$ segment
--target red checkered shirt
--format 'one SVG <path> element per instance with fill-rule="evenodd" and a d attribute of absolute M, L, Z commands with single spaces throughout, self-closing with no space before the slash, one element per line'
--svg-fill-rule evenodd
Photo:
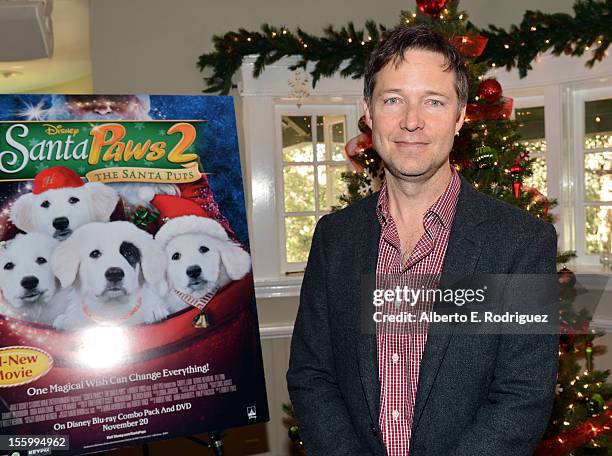
<path fill-rule="evenodd" d="M 409 452 L 409 443 L 421 360 L 427 338 L 427 321 L 420 323 L 412 323 L 409 330 L 399 325 L 386 322 L 377 323 L 377 342 L 379 373 L 381 387 L 379 424 L 384 442 L 389 456 L 407 456 Z M 424 278 L 428 287 L 437 287 L 444 260 L 460 187 L 460 179 L 456 171 L 452 168 L 452 178 L 445 191 L 423 216 L 424 233 L 417 243 L 406 262 L 402 266 L 401 261 L 402 256 L 400 239 L 396 225 L 389 211 L 387 186 L 383 186 L 378 198 L 377 213 L 381 226 L 377 264 L 378 288 L 394 288 L 398 285 L 411 284 L 414 288 L 422 287 Z M 385 304 L 384 312 L 398 314 L 402 311 L 407 310 L 420 316 L 422 311 L 431 310 L 431 303 L 419 301 L 414 308 L 402 303 Z"/>

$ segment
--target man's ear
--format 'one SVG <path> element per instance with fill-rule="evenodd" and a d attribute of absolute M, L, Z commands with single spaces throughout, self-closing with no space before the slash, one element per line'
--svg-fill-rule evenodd
<path fill-rule="evenodd" d="M 19 197 L 13 204 L 10 213 L 10 218 L 12 222 L 16 227 L 25 232 L 30 232 L 34 230 L 34 219 L 33 208 L 34 198 L 33 194 L 29 193 Z"/>
<path fill-rule="evenodd" d="M 97 182 L 84 184 L 89 194 L 94 216 L 94 221 L 104 222 L 108 222 L 112 213 L 114 211 L 119 199 L 119 195 L 115 189 L 107 185 Z"/>
<path fill-rule="evenodd" d="M 455 134 L 458 134 L 464 122 L 466 113 L 466 106 L 468 105 L 463 105 L 463 107 L 459 109 L 455 129 Z"/>
<path fill-rule="evenodd" d="M 363 103 L 364 114 L 366 123 L 371 130 L 372 128 L 372 118 L 371 114 L 370 109 L 367 102 L 365 100 Z"/>

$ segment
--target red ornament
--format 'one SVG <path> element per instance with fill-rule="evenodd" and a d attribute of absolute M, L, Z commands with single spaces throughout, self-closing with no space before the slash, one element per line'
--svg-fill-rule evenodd
<path fill-rule="evenodd" d="M 468 103 L 466 114 L 466 121 L 479 120 L 496 120 L 509 119 L 511 115 L 513 106 L 513 99 L 505 97 L 501 97 L 500 102 L 493 105 L 488 105 L 473 103 Z"/>
<path fill-rule="evenodd" d="M 448 0 L 417 0 L 416 3 L 419 9 L 424 13 L 429 15 L 433 17 L 438 16 L 441 11 L 445 8 Z"/>
<path fill-rule="evenodd" d="M 355 157 L 363 153 L 368 149 L 373 147 L 372 140 L 371 136 L 366 133 L 361 133 L 355 137 L 354 137 L 347 142 L 344 149 L 345 154 L 351 163 L 354 170 L 356 172 L 362 173 L 364 170 L 362 166 L 355 160 Z"/>
<path fill-rule="evenodd" d="M 484 100 L 491 104 L 497 102 L 500 98 L 502 94 L 502 88 L 500 83 L 495 79 L 486 79 L 480 83 L 478 90 L 478 98 Z"/>
<path fill-rule="evenodd" d="M 558 282 L 560 286 L 565 287 L 573 287 L 576 282 L 576 278 L 574 272 L 567 267 L 563 267 L 562 269 L 558 271 Z"/>
<path fill-rule="evenodd" d="M 474 58 L 480 56 L 484 50 L 489 39 L 480 35 L 458 35 L 460 36 L 455 36 L 451 39 L 451 43 L 458 49 L 463 56 L 470 58 Z"/>
<path fill-rule="evenodd" d="M 515 198 L 519 198 L 521 190 L 523 168 L 518 161 L 515 161 L 513 165 L 510 169 L 513 179 L 513 189 Z"/>

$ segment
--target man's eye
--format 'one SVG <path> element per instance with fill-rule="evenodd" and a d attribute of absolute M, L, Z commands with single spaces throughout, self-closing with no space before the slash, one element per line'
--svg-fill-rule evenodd
<path fill-rule="evenodd" d="M 176 261 L 180 259 L 181 255 L 180 253 L 176 252 L 172 255 L 171 259 Z"/>
<path fill-rule="evenodd" d="M 71 204 L 75 204 L 79 202 L 80 201 L 79 198 L 74 197 L 70 197 L 68 201 Z"/>
<path fill-rule="evenodd" d="M 50 202 L 47 200 L 46 200 L 41 203 L 41 207 L 46 208 L 50 207 Z"/>
<path fill-rule="evenodd" d="M 432 99 L 427 101 L 428 104 L 434 106 L 443 106 L 444 104 L 439 100 Z"/>
<path fill-rule="evenodd" d="M 390 98 L 384 99 L 383 103 L 388 105 L 397 104 L 401 101 L 400 100 L 398 97 L 394 97 Z"/>
<path fill-rule="evenodd" d="M 13 269 L 15 265 L 11 262 L 9 262 L 5 264 L 4 267 L 5 270 L 11 270 Z"/>
<path fill-rule="evenodd" d="M 96 250 L 91 251 L 89 255 L 90 257 L 91 258 L 95 259 L 100 257 L 101 256 L 101 252 L 100 251 L 96 249 Z"/>
<path fill-rule="evenodd" d="M 47 260 L 43 257 L 39 257 L 36 259 L 36 263 L 40 265 L 47 263 Z"/>

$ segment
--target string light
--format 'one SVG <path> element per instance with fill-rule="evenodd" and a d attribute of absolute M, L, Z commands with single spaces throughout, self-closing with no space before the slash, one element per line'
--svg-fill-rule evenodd
<path fill-rule="evenodd" d="M 529 29 L 532 31 L 537 31 L 537 28 L 534 26 L 533 26 Z"/>
<path fill-rule="evenodd" d="M 510 46 L 508 44 L 504 44 L 504 48 L 507 49 L 509 49 Z"/>
<path fill-rule="evenodd" d="M 464 19 L 463 18 L 463 14 L 460 14 L 459 17 L 460 20 Z"/>
<path fill-rule="evenodd" d="M 547 38 L 545 41 L 546 44 L 549 44 L 550 42 L 549 38 L 548 40 Z"/>
<path fill-rule="evenodd" d="M 348 39 L 348 43 L 352 43 L 352 38 L 349 37 Z"/>

